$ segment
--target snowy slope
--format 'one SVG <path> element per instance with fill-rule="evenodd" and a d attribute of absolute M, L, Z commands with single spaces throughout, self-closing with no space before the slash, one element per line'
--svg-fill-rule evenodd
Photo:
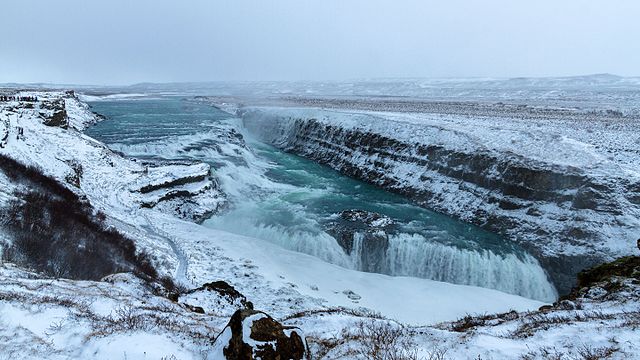
<path fill-rule="evenodd" d="M 171 357 L 182 359 L 200 359 L 202 352 L 207 350 L 210 334 L 217 331 L 226 324 L 227 319 L 213 315 L 205 316 L 188 311 L 182 306 L 164 298 L 151 295 L 138 278 L 125 274 L 115 275 L 101 282 L 60 280 L 47 279 L 7 264 L 0 264 L 0 346 L 0 359 L 64 359 L 77 358 L 110 359 L 122 358 L 135 359 Z"/>
<path fill-rule="evenodd" d="M 365 319 L 356 316 L 323 314 L 308 314 L 293 319 L 292 323 L 303 328 L 316 351 L 325 354 L 328 359 L 367 359 L 374 351 L 391 355 L 405 355 L 418 354 L 418 358 L 437 359 L 639 359 L 640 353 L 637 338 L 640 321 L 640 287 L 638 283 L 640 257 L 625 258 L 591 271 L 590 275 L 583 276 L 581 285 L 565 299 L 538 311 L 523 313 L 512 312 L 500 314 L 489 314 L 478 317 L 466 316 L 457 321 L 424 327 L 407 327 L 380 319 Z"/>

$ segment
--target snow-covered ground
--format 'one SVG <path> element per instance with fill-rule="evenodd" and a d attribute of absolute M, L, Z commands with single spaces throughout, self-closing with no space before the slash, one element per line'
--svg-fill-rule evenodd
<path fill-rule="evenodd" d="M 183 94 L 226 97 L 224 101 L 231 109 L 236 103 L 245 104 L 269 101 L 288 96 L 317 97 L 335 99 L 364 99 L 368 98 L 394 100 L 420 101 L 426 99 L 433 101 L 460 102 L 475 102 L 540 105 L 545 107 L 570 108 L 582 111 L 614 109 L 622 110 L 626 114 L 640 114 L 639 102 L 640 98 L 640 77 L 624 77 L 608 74 L 595 74 L 582 76 L 534 78 L 453 78 L 431 79 L 420 78 L 356 79 L 341 81 L 288 81 L 273 82 L 265 81 L 180 83 L 162 84 L 138 84 L 125 87 L 83 87 L 82 91 L 95 97 L 90 99 L 103 99 L 110 95 L 121 96 L 129 96 L 143 93 L 156 95 L 169 94 Z"/>
<path fill-rule="evenodd" d="M 357 272 L 323 262 L 317 258 L 286 250 L 270 243 L 207 228 L 176 217 L 180 215 L 159 207 L 141 207 L 163 185 L 195 188 L 191 199 L 210 208 L 226 201 L 216 192 L 212 180 L 202 180 L 203 165 L 151 165 L 122 157 L 79 131 L 97 119 L 73 96 L 61 92 L 35 92 L 40 100 L 63 98 L 70 125 L 68 128 L 44 126 L 37 103 L 32 109 L 17 102 L 0 103 L 0 141 L 4 132 L 8 137 L 0 153 L 40 169 L 86 199 L 108 216 L 107 222 L 134 240 L 138 248 L 150 254 L 160 273 L 170 274 L 190 289 L 207 282 L 225 280 L 248 298 L 258 308 L 287 324 L 302 327 L 314 352 L 326 352 L 326 358 L 355 358 L 358 352 L 351 351 L 363 345 L 350 341 L 360 322 L 381 321 L 375 312 L 391 320 L 391 326 L 412 330 L 407 335 L 418 351 L 425 356 L 436 348 L 447 348 L 447 358 L 516 358 L 544 347 L 565 349 L 574 334 L 583 333 L 586 344 L 597 346 L 614 340 L 621 343 L 614 356 L 628 358 L 638 349 L 630 340 L 631 329 L 614 326 L 618 319 L 604 319 L 611 327 L 596 325 L 595 320 L 572 323 L 570 332 L 550 327 L 535 334 L 533 343 L 530 338 L 519 338 L 510 335 L 519 324 L 515 319 L 500 323 L 494 328 L 486 325 L 476 332 L 461 334 L 439 324 L 472 314 L 535 310 L 543 303 L 479 287 L 452 284 L 406 277 Z M 143 283 L 129 275 L 116 275 L 99 282 L 48 279 L 18 268 L 12 264 L 0 264 L 0 358 L 145 358 L 197 359 L 211 355 L 211 341 L 226 324 L 236 307 L 213 292 L 175 302 L 151 294 Z M 637 308 L 637 301 L 618 307 L 596 303 L 590 309 L 604 311 L 609 308 L 617 314 Z M 11 196 L 14 185 L 0 173 L 0 203 Z M 200 195 L 202 181 L 212 181 L 212 186 L 204 199 Z M 192 312 L 185 304 L 207 308 L 204 314 Z M 322 344 L 338 343 L 327 351 Z M 150 192 L 139 191 L 151 185 Z"/>
<path fill-rule="evenodd" d="M 562 301 L 544 310 L 526 313 L 508 313 L 476 317 L 468 316 L 457 321 L 424 327 L 407 327 L 379 320 L 344 316 L 337 318 L 328 326 L 323 314 L 312 315 L 299 319 L 294 319 L 292 323 L 301 327 L 311 339 L 314 347 L 328 358 L 367 358 L 376 350 L 385 349 L 391 342 L 405 351 L 395 349 L 387 353 L 405 355 L 418 354 L 418 358 L 431 359 L 639 359 L 637 337 L 640 318 L 639 288 L 636 280 L 619 278 L 613 280 L 597 283 L 582 289 L 577 297 Z"/>
<path fill-rule="evenodd" d="M 4 263 L 0 268 L 0 359 L 69 359 L 73 358 L 96 359 L 157 359 L 174 357 L 178 359 L 197 359 L 208 347 L 210 335 L 226 323 L 227 319 L 213 314 L 203 315 L 188 311 L 184 307 L 165 298 L 151 295 L 138 278 L 125 274 L 114 275 L 100 282 L 48 279 Z"/>
<path fill-rule="evenodd" d="M 141 280 L 126 274 L 110 276 L 101 282 L 60 280 L 47 279 L 9 264 L 0 265 L 0 340 L 0 358 L 37 359 L 93 358 L 98 359 L 139 359 L 154 358 L 201 359 L 211 355 L 211 340 L 225 325 L 235 308 L 233 304 L 213 294 L 206 294 L 210 304 L 201 298 L 197 302 L 207 309 L 205 315 L 189 311 L 184 304 L 193 304 L 195 297 L 188 297 L 176 303 L 161 297 L 150 295 Z M 381 340 L 403 348 L 397 351 L 417 352 L 422 358 L 461 359 L 475 358 L 490 359 L 544 359 L 550 356 L 561 359 L 588 359 L 588 354 L 610 354 L 613 359 L 638 359 L 637 328 L 639 319 L 638 286 L 627 281 L 620 291 L 610 293 L 598 287 L 591 288 L 584 297 L 562 303 L 544 312 L 510 313 L 465 318 L 460 321 L 429 326 L 407 326 L 362 312 L 308 309 L 306 313 L 287 314 L 284 322 L 302 328 L 312 350 L 328 359 L 367 359 L 377 335 L 386 335 Z M 438 312 L 429 304 L 424 304 L 418 309 L 423 312 Z M 472 302 L 470 298 L 461 298 L 460 302 Z"/>

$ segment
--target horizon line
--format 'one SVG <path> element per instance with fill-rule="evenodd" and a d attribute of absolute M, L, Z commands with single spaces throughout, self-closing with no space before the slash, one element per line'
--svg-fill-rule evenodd
<path fill-rule="evenodd" d="M 608 77 L 623 79 L 633 79 L 640 78 L 640 75 L 627 76 L 604 72 L 577 75 L 529 76 L 508 76 L 504 77 L 484 76 L 461 76 L 439 77 L 413 76 L 395 77 L 367 77 L 342 79 L 312 80 L 307 79 L 289 80 L 214 80 L 188 81 L 165 81 L 167 82 L 144 81 L 125 84 L 111 84 L 48 82 L 0 82 L 0 87 L 29 86 L 88 87 L 131 87 L 147 85 L 175 85 L 198 84 L 209 84 L 213 83 L 224 84 L 270 83 L 334 83 L 378 81 L 401 80 L 423 80 L 442 81 L 463 80 L 486 81 L 499 81 L 525 79 L 569 79 L 573 78 Z"/>

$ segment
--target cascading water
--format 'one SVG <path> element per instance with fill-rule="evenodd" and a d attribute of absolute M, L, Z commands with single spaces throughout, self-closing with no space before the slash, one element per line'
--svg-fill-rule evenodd
<path fill-rule="evenodd" d="M 401 234 L 391 237 L 386 262 L 388 269 L 387 273 L 393 275 L 414 276 L 455 283 L 472 285 L 483 284 L 483 286 L 532 298 L 549 300 L 555 298 L 557 294 L 554 287 L 541 285 L 547 283 L 547 276 L 535 258 L 525 253 L 518 255 L 514 253 L 510 253 L 499 255 L 489 250 L 478 251 L 462 249 L 429 241 L 419 234 Z"/>
<path fill-rule="evenodd" d="M 486 287 L 545 301 L 555 300 L 557 294 L 543 270 L 535 259 L 517 247 L 486 231 L 413 205 L 408 200 L 346 177 L 324 166 L 283 152 L 273 147 L 252 139 L 239 120 L 210 106 L 174 98 L 166 99 L 105 101 L 92 103 L 94 109 L 109 119 L 90 129 L 88 134 L 108 144 L 111 148 L 132 156 L 161 159 L 195 159 L 211 163 L 222 188 L 232 204 L 227 211 L 208 220 L 203 225 L 273 242 L 289 249 L 310 254 L 340 266 L 401 276 L 414 276 L 455 283 Z M 330 231 L 339 213 L 351 209 L 358 209 L 385 215 L 394 220 L 394 230 L 379 233 L 383 244 L 373 253 L 364 233 L 355 230 L 352 250 L 348 251 L 336 241 L 336 235 Z M 372 253 L 377 259 L 371 260 Z"/>

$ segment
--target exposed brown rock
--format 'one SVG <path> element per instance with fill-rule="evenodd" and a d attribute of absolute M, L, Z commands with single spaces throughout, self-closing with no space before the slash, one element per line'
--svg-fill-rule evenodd
<path fill-rule="evenodd" d="M 308 358 L 308 350 L 300 329 L 283 325 L 265 313 L 250 309 L 244 309 L 236 311 L 225 328 L 218 336 L 215 341 L 214 352 L 221 352 L 226 359 L 243 360 L 261 359 L 266 360 L 283 360 L 287 359 L 300 360 Z M 249 334 L 244 333 L 244 329 L 251 329 Z"/>

